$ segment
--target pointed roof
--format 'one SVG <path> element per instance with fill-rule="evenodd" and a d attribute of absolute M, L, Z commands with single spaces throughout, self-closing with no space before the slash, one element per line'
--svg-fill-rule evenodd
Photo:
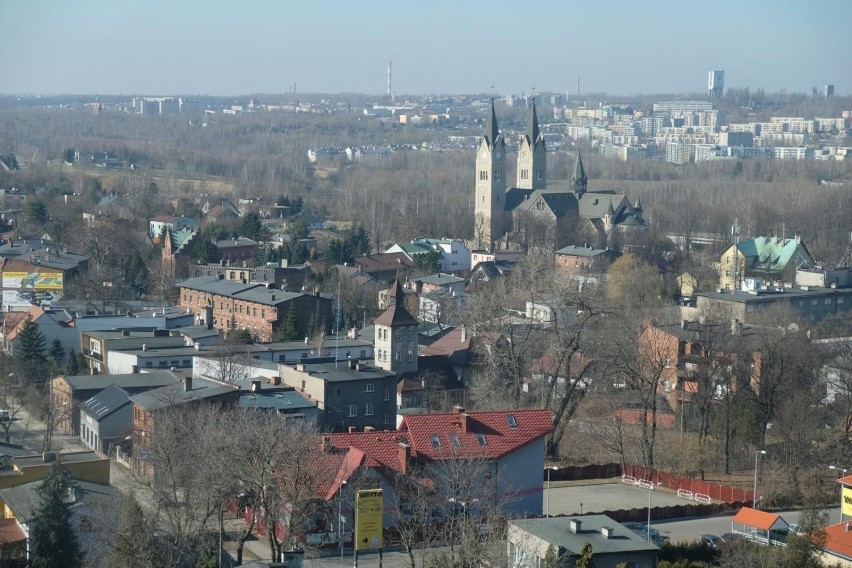
<path fill-rule="evenodd" d="M 611 199 L 608 203 L 607 214 L 610 215 L 614 215 L 615 212 L 612 203 Z"/>
<path fill-rule="evenodd" d="M 391 295 L 394 299 L 395 306 L 403 306 L 404 294 L 403 288 L 400 284 L 398 277 L 394 282 L 394 283 L 391 289 Z"/>
<path fill-rule="evenodd" d="M 639 197 L 637 197 L 636 203 L 634 207 L 634 211 L 639 212 L 643 211 L 642 204 L 641 206 L 641 201 Z"/>
<path fill-rule="evenodd" d="M 487 120 L 485 130 L 484 136 L 490 147 L 495 147 L 497 139 L 499 135 L 499 131 L 497 121 L 493 97 L 491 100 L 491 111 Z"/>
<path fill-rule="evenodd" d="M 571 179 L 571 183 L 573 187 L 586 186 L 587 180 L 582 161 L 581 155 L 579 150 L 578 150 L 576 162 L 575 163 L 574 172 Z"/>
<path fill-rule="evenodd" d="M 540 135 L 539 123 L 538 122 L 535 104 L 535 100 L 533 99 L 527 123 L 526 131 L 526 135 L 528 138 L 531 145 L 535 145 Z"/>
<path fill-rule="evenodd" d="M 375 325 L 381 325 L 391 327 L 414 325 L 420 323 L 404 308 L 404 291 L 397 278 L 391 290 L 391 294 L 394 299 L 392 304 L 377 318 L 373 321 Z"/>

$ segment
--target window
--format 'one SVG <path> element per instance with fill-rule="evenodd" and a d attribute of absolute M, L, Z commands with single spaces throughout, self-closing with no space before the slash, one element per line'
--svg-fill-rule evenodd
<path fill-rule="evenodd" d="M 401 360 L 401 354 L 398 352 L 396 352 L 395 355 L 395 361 L 400 362 Z"/>
<path fill-rule="evenodd" d="M 365 416 L 373 416 L 374 412 L 374 407 L 373 403 L 366 403 L 365 414 Z"/>
<path fill-rule="evenodd" d="M 365 392 L 371 393 L 374 392 L 374 384 L 372 383 L 367 383 L 365 388 Z"/>
<path fill-rule="evenodd" d="M 390 413 L 386 411 L 384 414 L 384 418 L 383 422 L 384 424 L 388 424 L 391 422 L 390 417 Z"/>
<path fill-rule="evenodd" d="M 510 414 L 511 415 L 507 415 L 507 422 L 509 427 L 512 428 L 517 428 L 517 422 L 515 416 Z"/>
<path fill-rule="evenodd" d="M 390 400 L 390 389 L 386 387 L 384 390 L 384 400 L 386 401 Z"/>
<path fill-rule="evenodd" d="M 348 411 L 348 416 L 351 417 L 357 417 L 357 404 L 349 404 Z"/>
<path fill-rule="evenodd" d="M 413 362 L 414 358 L 414 356 L 412 352 L 410 350 L 408 353 L 408 362 Z"/>
<path fill-rule="evenodd" d="M 483 171 L 480 171 L 479 176 L 480 181 L 486 181 L 488 180 L 487 171 Z"/>
<path fill-rule="evenodd" d="M 401 341 L 401 330 L 397 330 L 396 333 L 396 340 L 397 342 Z"/>
<path fill-rule="evenodd" d="M 431 440 L 433 447 L 434 448 L 441 448 L 441 444 L 440 437 L 437 435 L 433 435 L 431 436 Z"/>
<path fill-rule="evenodd" d="M 165 368 L 168 366 L 168 362 L 164 360 L 158 362 L 158 366 L 161 368 Z"/>
<path fill-rule="evenodd" d="M 495 170 L 494 173 L 494 180 L 498 182 L 501 181 L 502 176 L 502 172 L 498 170 Z"/>
<path fill-rule="evenodd" d="M 480 446 L 487 446 L 487 442 L 486 438 L 484 434 L 478 433 L 480 434 L 476 434 L 476 437 L 478 442 Z"/>
<path fill-rule="evenodd" d="M 458 448 L 460 445 L 460 441 L 458 436 L 456 433 L 452 433 L 451 436 L 451 442 L 453 447 Z"/>
<path fill-rule="evenodd" d="M 185 359 L 182 361 L 182 365 L 186 367 L 188 367 L 192 365 L 192 363 L 191 359 Z"/>
<path fill-rule="evenodd" d="M 831 305 L 832 303 L 832 299 L 830 298 L 826 298 L 824 301 L 824 305 Z"/>
<path fill-rule="evenodd" d="M 411 341 L 413 340 L 413 328 L 409 328 L 408 333 L 408 340 Z"/>
<path fill-rule="evenodd" d="M 816 306 L 818 303 L 819 302 L 815 299 L 812 299 L 810 305 L 812 306 Z"/>
<path fill-rule="evenodd" d="M 306 387 L 306 382 L 307 381 L 303 380 L 301 382 L 301 388 L 303 391 Z"/>

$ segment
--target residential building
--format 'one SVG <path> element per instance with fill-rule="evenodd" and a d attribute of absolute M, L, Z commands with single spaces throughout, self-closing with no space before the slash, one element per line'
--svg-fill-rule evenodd
<path fill-rule="evenodd" d="M 205 403 L 227 406 L 238 404 L 240 395 L 239 387 L 211 380 L 186 376 L 183 381 L 137 394 L 132 395 L 130 399 L 133 405 L 133 424 L 132 443 L 133 453 L 131 465 L 134 474 L 149 478 L 154 474 L 153 468 L 147 460 L 152 442 L 156 434 L 156 421 L 166 416 L 162 412 L 178 407 L 190 407 Z"/>
<path fill-rule="evenodd" d="M 767 237 L 758 237 L 742 240 L 725 248 L 720 256 L 719 269 L 719 284 L 723 290 L 741 289 L 745 278 L 758 278 L 766 282 L 795 282 L 796 269 L 801 266 L 815 264 L 812 256 L 800 238 L 797 236 L 793 238 Z"/>
<path fill-rule="evenodd" d="M 107 457 L 98 452 L 85 450 L 68 452 L 51 452 L 4 457 L 5 467 L 0 473 L 0 489 L 5 489 L 43 480 L 54 461 L 59 460 L 72 478 L 78 481 L 85 481 L 108 485 L 110 481 L 110 463 Z"/>
<path fill-rule="evenodd" d="M 804 286 L 797 288 L 781 286 L 757 290 L 741 291 L 698 292 L 697 297 L 697 307 L 700 312 L 703 308 L 713 310 L 717 306 L 727 311 L 732 317 L 748 324 L 764 316 L 771 310 L 777 310 L 783 314 L 786 310 L 801 322 L 818 322 L 833 318 L 847 318 L 852 306 L 852 288 L 815 288 Z M 785 316 L 784 324 L 790 324 L 789 316 Z"/>
<path fill-rule="evenodd" d="M 473 288 L 486 283 L 497 279 L 511 272 L 516 264 L 502 261 L 484 261 L 476 264 L 471 272 L 469 280 L 469 286 Z"/>
<path fill-rule="evenodd" d="M 544 565 L 544 560 L 551 547 L 556 553 L 558 567 L 573 568 L 586 544 L 590 544 L 594 552 L 594 564 L 596 568 L 615 568 L 622 565 L 634 568 L 657 568 L 660 549 L 654 544 L 605 515 L 584 515 L 586 516 L 530 519 L 513 519 L 508 522 L 507 547 L 510 568 L 538 568 Z"/>
<path fill-rule="evenodd" d="M 577 246 L 571 245 L 555 251 L 555 267 L 567 275 L 584 274 L 590 271 L 605 272 L 611 263 L 620 256 L 620 252 L 607 248 L 599 249 L 587 244 L 583 246 Z M 637 203 L 641 208 L 641 204 L 637 199 Z"/>
<path fill-rule="evenodd" d="M 218 259 L 233 263 L 237 263 L 251 259 L 258 244 L 256 241 L 244 237 L 240 237 L 235 239 L 230 239 L 218 240 L 214 243 L 217 250 Z"/>
<path fill-rule="evenodd" d="M 107 374 L 130 374 L 145 370 L 187 369 L 193 367 L 193 357 L 211 351 L 213 347 L 187 347 L 183 345 L 170 347 L 150 348 L 144 343 L 141 348 L 119 349 L 109 350 L 105 358 L 107 362 Z"/>
<path fill-rule="evenodd" d="M 359 269 L 363 274 L 371 276 L 379 282 L 390 282 L 399 277 L 401 272 L 408 271 L 414 267 L 413 261 L 403 252 L 387 253 L 359 256 L 354 259 L 353 266 Z"/>
<path fill-rule="evenodd" d="M 450 274 L 440 272 L 411 280 L 411 284 L 417 294 L 442 291 L 460 293 L 464 293 L 464 279 Z"/>
<path fill-rule="evenodd" d="M 304 264 L 290 266 L 285 258 L 278 263 L 271 263 L 258 267 L 246 267 L 244 262 L 232 265 L 223 260 L 219 263 L 197 264 L 190 267 L 189 271 L 190 277 L 215 276 L 223 280 L 252 284 L 270 284 L 274 287 L 286 291 L 300 291 L 303 287 L 308 274 L 308 269 Z"/>
<path fill-rule="evenodd" d="M 132 406 L 129 399 L 129 394 L 117 384 L 113 384 L 88 399 L 80 405 L 80 422 L 79 426 L 80 438 L 87 447 L 105 454 L 109 458 L 114 445 L 129 437 L 132 427 Z"/>
<path fill-rule="evenodd" d="M 177 348 L 185 346 L 185 338 L 178 334 L 171 335 L 171 331 L 166 329 L 155 329 L 150 331 L 130 330 L 125 329 L 116 331 L 88 331 L 80 333 L 80 343 L 78 351 L 83 354 L 91 373 L 96 374 L 108 373 L 110 368 L 109 353 L 123 350 L 143 350 L 161 348 Z"/>
<path fill-rule="evenodd" d="M 429 247 L 442 255 L 440 270 L 446 272 L 465 272 L 470 270 L 471 266 L 471 251 L 467 248 L 463 242 L 457 239 L 445 238 L 440 239 L 426 238 L 416 238 L 412 240 L 412 244 L 421 244 Z"/>
<path fill-rule="evenodd" d="M 349 428 L 362 429 L 366 427 L 382 430 L 394 428 L 396 413 L 395 397 L 398 374 L 354 359 L 338 363 L 332 358 L 307 359 L 293 367 L 280 364 L 281 381 L 316 403 L 319 415 L 317 423 L 320 430 L 343 431 Z"/>
<path fill-rule="evenodd" d="M 60 375 L 50 380 L 50 396 L 51 408 L 55 418 L 57 431 L 78 436 L 80 435 L 80 408 L 88 399 L 112 385 L 117 385 L 130 394 L 142 392 L 177 383 L 178 379 L 172 372 L 165 372 L 136 373 L 124 375 Z"/>
<path fill-rule="evenodd" d="M 294 314 L 298 333 L 304 335 L 310 323 L 317 329 L 326 331 L 330 329 L 332 306 L 331 299 L 312 294 L 280 291 L 260 284 L 252 284 L 223 280 L 213 276 L 201 276 L 180 283 L 180 306 L 195 310 L 199 315 L 199 323 L 210 325 L 225 332 L 237 329 L 247 330 L 259 341 L 272 341 L 275 333 L 287 318 L 291 310 Z"/>
<path fill-rule="evenodd" d="M 159 215 L 149 220 L 149 228 L 148 232 L 149 238 L 153 240 L 158 238 L 167 228 L 173 231 L 177 231 L 187 229 L 196 230 L 198 227 L 198 222 L 191 218 L 182 216 L 178 217 L 170 215 Z"/>
<path fill-rule="evenodd" d="M 2 303 L 4 312 L 10 309 L 26 309 L 33 305 L 49 306 L 52 301 L 60 299 L 67 284 L 74 276 L 87 269 L 89 260 L 87 256 L 71 253 L 64 248 L 43 239 L 12 239 L 0 245 L 0 272 L 2 272 Z"/>

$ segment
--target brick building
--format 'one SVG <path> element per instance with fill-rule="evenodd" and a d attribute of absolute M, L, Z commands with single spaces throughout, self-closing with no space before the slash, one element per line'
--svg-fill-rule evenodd
<path fill-rule="evenodd" d="M 180 306 L 195 311 L 198 315 L 200 323 L 210 324 L 226 332 L 239 329 L 248 330 L 256 340 L 263 342 L 272 341 L 275 333 L 287 318 L 290 310 L 294 310 L 297 331 L 302 336 L 311 328 L 327 332 L 330 328 L 332 312 L 332 300 L 316 294 L 286 292 L 258 284 L 252 284 L 226 280 L 213 276 L 204 276 L 188 280 L 180 284 Z"/>

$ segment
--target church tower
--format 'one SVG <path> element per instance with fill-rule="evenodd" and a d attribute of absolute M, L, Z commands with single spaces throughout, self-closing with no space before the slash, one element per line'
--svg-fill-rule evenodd
<path fill-rule="evenodd" d="M 546 151 L 544 138 L 540 131 L 537 116 L 534 98 L 533 100 L 528 118 L 525 134 L 520 139 L 517 163 L 517 188 L 538 190 L 546 188 Z"/>
<path fill-rule="evenodd" d="M 490 113 L 486 123 L 485 131 L 477 146 L 475 196 L 475 233 L 474 237 L 478 247 L 493 250 L 494 244 L 504 233 L 504 221 L 506 186 L 505 177 L 506 165 L 504 141 L 499 132 L 492 98 Z"/>
<path fill-rule="evenodd" d="M 579 200 L 587 190 L 587 179 L 579 150 L 578 152 L 574 170 L 574 171 L 570 180 L 570 188 Z"/>
<path fill-rule="evenodd" d="M 375 366 L 398 374 L 411 373 L 418 371 L 418 340 L 417 329 L 419 322 L 404 308 L 404 292 L 400 282 L 396 280 L 391 290 L 392 304 L 374 322 L 375 334 L 374 338 L 375 356 Z"/>

